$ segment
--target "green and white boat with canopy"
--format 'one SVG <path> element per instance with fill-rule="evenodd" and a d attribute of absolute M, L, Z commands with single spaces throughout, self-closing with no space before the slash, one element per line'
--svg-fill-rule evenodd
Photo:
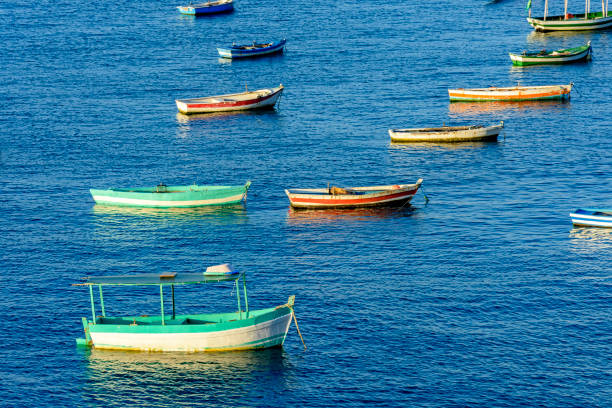
<path fill-rule="evenodd" d="M 531 10 L 532 0 L 528 0 L 527 8 L 529 11 L 529 15 L 527 21 L 533 26 L 536 31 L 573 31 L 596 30 L 604 29 L 612 27 L 612 14 L 608 8 L 609 0 L 601 0 L 601 11 L 591 12 L 591 0 L 585 0 L 585 9 L 583 14 L 572 14 L 568 12 L 568 0 L 564 0 L 564 11 L 563 15 L 555 15 L 549 16 L 548 4 L 548 0 L 544 0 L 544 9 L 542 17 L 531 17 L 532 9 Z"/>
<path fill-rule="evenodd" d="M 171 351 L 194 352 L 255 349 L 283 346 L 293 316 L 294 296 L 289 296 L 288 303 L 265 309 L 249 310 L 245 274 L 236 271 L 228 264 L 211 266 L 203 273 L 185 273 L 139 274 L 123 276 L 95 276 L 86 278 L 84 283 L 73 284 L 76 286 L 88 286 L 91 306 L 91 320 L 83 317 L 84 338 L 77 338 L 77 344 L 98 349 L 113 349 L 147 351 Z M 175 310 L 175 286 L 190 284 L 217 284 L 228 283 L 235 287 L 238 310 L 234 312 L 205 314 L 190 314 L 176 315 Z M 107 316 L 105 309 L 103 290 L 107 286 L 159 286 L 161 315 L 155 316 L 143 315 L 137 316 Z M 171 312 L 164 307 L 164 289 L 172 291 L 172 305 Z M 99 294 L 99 309 L 95 306 L 94 286 Z M 95 314 L 100 309 L 101 315 Z"/>

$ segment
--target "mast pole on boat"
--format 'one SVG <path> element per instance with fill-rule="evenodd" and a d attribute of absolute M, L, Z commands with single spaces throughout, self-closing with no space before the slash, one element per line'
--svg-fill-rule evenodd
<path fill-rule="evenodd" d="M 92 321 L 95 325 L 96 320 L 95 313 L 95 308 L 93 292 L 93 285 L 89 285 L 90 297 L 91 306 L 92 312 Z"/>
<path fill-rule="evenodd" d="M 246 318 L 248 318 L 249 310 L 247 292 L 246 283 L 246 279 L 245 274 L 242 275 L 243 285 L 243 290 L 245 302 Z"/>
<path fill-rule="evenodd" d="M 589 2 L 589 0 L 585 0 L 585 20 L 589 19 L 588 18 Z"/>
<path fill-rule="evenodd" d="M 175 291 L 174 284 L 171 285 L 172 301 L 172 320 L 175 320 Z"/>
<path fill-rule="evenodd" d="M 160 284 L 160 293 L 161 311 L 161 324 L 164 325 L 165 325 L 164 305 L 163 292 L 163 286 L 164 285 Z"/>
<path fill-rule="evenodd" d="M 99 289 L 100 302 L 101 304 L 102 316 L 105 317 L 105 310 L 103 298 L 102 285 L 98 285 Z"/>
<path fill-rule="evenodd" d="M 565 8 L 563 9 L 565 10 L 564 13 L 564 19 L 567 20 L 567 15 L 568 17 L 567 10 L 568 4 L 568 0 L 565 0 L 564 5 Z"/>
<path fill-rule="evenodd" d="M 546 21 L 548 12 L 548 0 L 545 0 L 544 11 L 544 15 L 543 20 Z"/>
<path fill-rule="evenodd" d="M 242 320 L 242 314 L 240 296 L 240 290 L 238 282 L 239 278 L 237 278 L 235 282 L 236 286 L 237 301 L 239 313 L 240 315 L 240 320 Z"/>

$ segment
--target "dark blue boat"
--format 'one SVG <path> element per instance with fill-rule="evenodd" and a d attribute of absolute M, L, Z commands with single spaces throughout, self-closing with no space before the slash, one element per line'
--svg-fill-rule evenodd
<path fill-rule="evenodd" d="M 229 12 L 234 9 L 233 0 L 219 0 L 217 1 L 210 1 L 205 3 L 195 4 L 190 4 L 186 6 L 179 6 L 177 7 L 182 14 L 191 15 L 196 15 L 213 14 Z"/>
<path fill-rule="evenodd" d="M 254 42 L 249 45 L 233 45 L 229 48 L 217 48 L 218 52 L 221 57 L 230 59 L 237 58 L 241 58 L 254 57 L 278 53 L 282 53 L 286 43 L 286 39 L 282 39 L 280 42 L 258 43 Z"/>

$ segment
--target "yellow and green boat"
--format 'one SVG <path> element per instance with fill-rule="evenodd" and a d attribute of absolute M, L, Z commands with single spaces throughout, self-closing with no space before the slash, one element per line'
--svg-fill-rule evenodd
<path fill-rule="evenodd" d="M 143 351 L 172 351 L 195 352 L 256 349 L 280 346 L 284 343 L 293 315 L 294 296 L 290 296 L 287 303 L 266 309 L 250 310 L 248 303 L 245 274 L 238 272 L 226 264 L 209 267 L 205 273 L 181 273 L 145 274 L 122 276 L 102 276 L 85 278 L 85 282 L 74 285 L 89 287 L 91 310 L 91 319 L 82 318 L 84 337 L 76 339 L 77 345 L 101 349 L 113 349 Z M 235 288 L 237 299 L 237 311 L 218 313 L 176 315 L 175 310 L 175 286 L 190 284 L 221 284 L 228 283 Z M 106 314 L 103 293 L 103 288 L 108 286 L 132 287 L 137 286 L 159 286 L 161 314 L 156 316 L 143 315 L 137 316 L 110 316 Z M 166 312 L 164 301 L 164 289 L 170 289 L 172 296 L 172 306 L 171 313 Z M 99 308 L 95 307 L 94 286 L 99 294 Z"/>
<path fill-rule="evenodd" d="M 155 187 L 119 188 L 114 188 L 103 190 L 91 189 L 90 192 L 96 204 L 123 206 L 156 208 L 195 207 L 214 205 L 231 205 L 245 201 L 251 182 L 247 181 L 243 186 L 214 186 L 206 185 L 168 186 L 161 184 Z"/>

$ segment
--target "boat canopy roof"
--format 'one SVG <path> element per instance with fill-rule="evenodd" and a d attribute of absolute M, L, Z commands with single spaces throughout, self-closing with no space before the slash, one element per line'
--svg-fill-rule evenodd
<path fill-rule="evenodd" d="M 86 282 L 75 284 L 73 286 L 98 285 L 153 285 L 176 284 L 213 283 L 231 281 L 236 281 L 242 277 L 245 273 L 236 273 L 229 275 L 204 275 L 204 273 L 182 273 L 168 272 L 159 274 L 138 274 L 118 276 L 95 276 L 85 277 Z"/>

